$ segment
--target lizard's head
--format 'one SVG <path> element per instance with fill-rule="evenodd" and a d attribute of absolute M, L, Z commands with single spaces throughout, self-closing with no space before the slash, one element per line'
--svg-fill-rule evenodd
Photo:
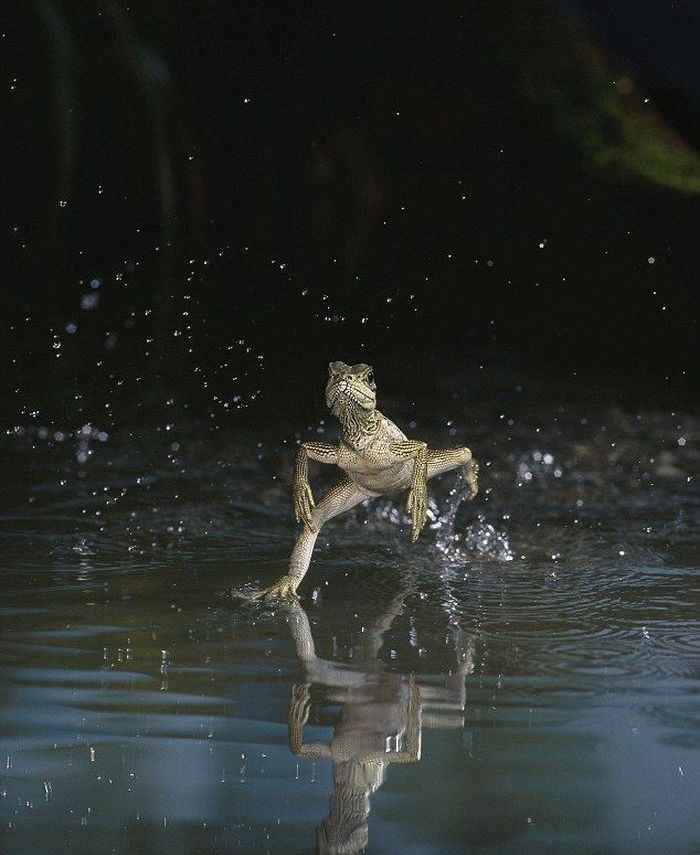
<path fill-rule="evenodd" d="M 337 361 L 329 363 L 329 375 L 326 390 L 326 402 L 328 407 L 337 417 L 349 411 L 357 411 L 372 412 L 376 406 L 376 388 L 372 366 L 362 363 L 353 366 Z"/>

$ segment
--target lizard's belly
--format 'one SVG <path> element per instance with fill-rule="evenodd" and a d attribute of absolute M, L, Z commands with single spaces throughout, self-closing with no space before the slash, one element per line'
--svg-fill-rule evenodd
<path fill-rule="evenodd" d="M 368 491 L 380 494 L 407 489 L 411 484 L 412 480 L 413 462 L 402 462 L 383 468 L 372 467 L 368 465 L 358 468 L 350 467 L 345 470 L 352 481 Z"/>
<path fill-rule="evenodd" d="M 339 447 L 338 465 L 355 484 L 372 493 L 379 494 L 407 489 L 412 483 L 413 461 L 387 462 L 392 459 L 391 446 L 393 442 L 406 438 L 399 428 L 387 419 L 383 418 L 378 434 L 359 449 L 342 440 Z"/>

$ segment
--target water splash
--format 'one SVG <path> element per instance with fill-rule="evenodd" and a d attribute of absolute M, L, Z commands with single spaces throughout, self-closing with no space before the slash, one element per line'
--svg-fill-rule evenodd
<path fill-rule="evenodd" d="M 460 506 L 469 499 L 469 487 L 464 477 L 460 474 L 457 482 L 448 495 L 445 508 L 430 526 L 436 533 L 435 546 L 451 567 L 460 567 L 466 565 L 475 555 L 504 562 L 512 561 L 515 556 L 506 534 L 498 531 L 491 523 L 486 522 L 484 515 L 480 514 L 477 518 L 477 522 L 467 526 L 463 532 L 455 531 L 455 523 Z"/>
<path fill-rule="evenodd" d="M 469 501 L 469 487 L 462 474 L 458 474 L 456 483 L 449 492 L 441 508 L 432 496 L 428 498 L 427 519 L 428 527 L 436 532 L 435 545 L 450 567 L 456 568 L 464 566 L 477 557 L 492 559 L 503 562 L 513 561 L 515 555 L 506 534 L 496 529 L 494 525 L 488 522 L 483 514 L 479 514 L 476 522 L 469 525 L 462 531 L 456 531 L 456 521 L 459 510 L 462 504 Z M 376 519 L 398 526 L 408 527 L 412 521 L 403 508 L 390 499 L 372 503 L 373 512 Z"/>

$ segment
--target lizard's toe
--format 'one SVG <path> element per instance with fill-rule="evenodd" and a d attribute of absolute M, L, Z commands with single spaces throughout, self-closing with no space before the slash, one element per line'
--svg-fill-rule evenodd
<path fill-rule="evenodd" d="M 292 598 L 296 597 L 296 590 L 300 581 L 296 576 L 285 575 L 267 589 L 262 595 L 265 600 L 280 598 Z"/>

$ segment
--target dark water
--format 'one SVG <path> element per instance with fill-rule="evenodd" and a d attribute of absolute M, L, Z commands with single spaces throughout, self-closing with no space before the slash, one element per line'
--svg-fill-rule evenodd
<path fill-rule="evenodd" d="M 454 853 L 617 853 L 698 851 L 700 632 L 698 610 L 697 422 L 684 412 L 610 402 L 599 390 L 553 391 L 543 382 L 509 378 L 497 389 L 465 390 L 457 380 L 409 411 L 380 397 L 380 407 L 411 433 L 439 446 L 468 442 L 482 463 L 482 491 L 475 502 L 460 504 L 449 475 L 433 485 L 432 525 L 412 548 L 399 501 L 364 506 L 324 528 L 298 605 L 275 606 L 234 601 L 228 589 L 270 581 L 282 571 L 295 534 L 289 495 L 296 424 L 212 431 L 203 423 L 166 423 L 110 433 L 94 423 L 11 428 L 2 438 L 1 789 L 2 850 L 7 853 L 140 853 L 299 852 Z M 313 472 L 316 495 L 331 475 Z M 312 424 L 302 437 L 332 429 Z"/>

